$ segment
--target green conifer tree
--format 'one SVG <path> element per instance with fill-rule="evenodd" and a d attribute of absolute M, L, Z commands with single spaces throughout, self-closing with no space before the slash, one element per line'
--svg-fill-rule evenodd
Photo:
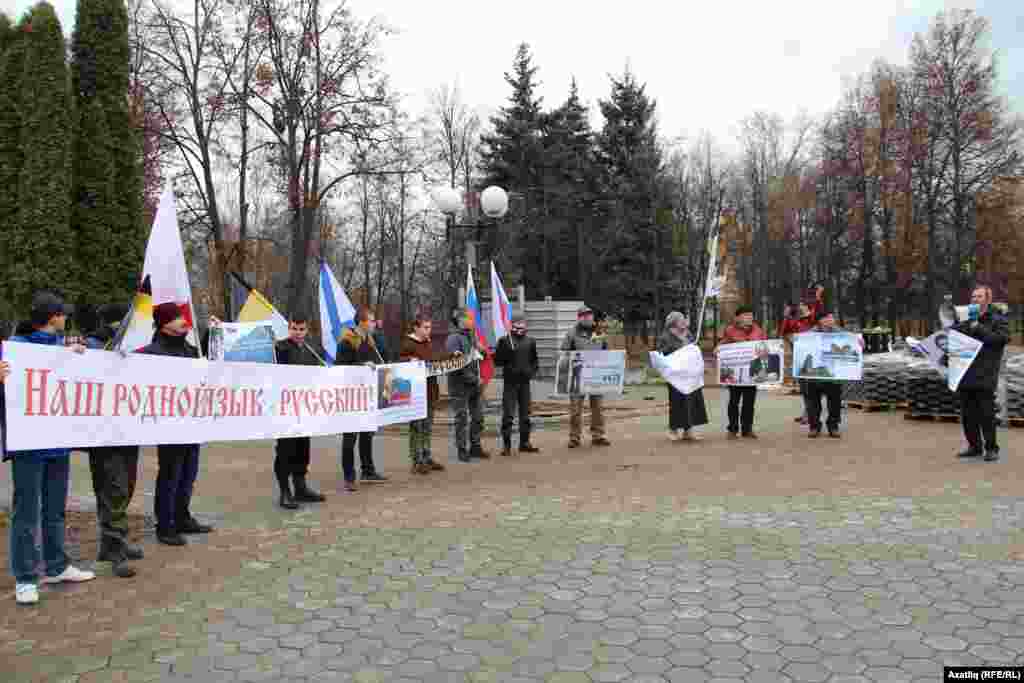
<path fill-rule="evenodd" d="M 8 17 L 0 14 L 0 229 L 5 231 L 13 229 L 18 211 L 18 187 L 23 161 L 21 146 L 21 134 L 22 120 L 20 103 L 21 81 L 24 70 L 25 31 L 29 18 L 27 12 L 18 26 L 12 26 Z M 17 303 L 6 278 L 0 277 L 0 320 L 9 320 L 14 317 Z M 0 273 L 7 273 L 12 256 L 9 249 L 0 247 Z"/>
<path fill-rule="evenodd" d="M 659 227 L 655 220 L 657 206 L 662 157 L 658 142 L 655 114 L 656 104 L 647 94 L 645 86 L 627 69 L 622 77 L 612 79 L 610 98 L 599 102 L 605 123 L 598 137 L 598 154 L 605 170 L 604 193 L 618 204 L 624 224 L 614 232 L 613 257 L 602 264 L 605 274 L 602 283 L 609 309 L 625 320 L 647 320 L 653 313 L 657 318 L 658 294 L 662 249 L 669 248 L 659 242 Z"/>
<path fill-rule="evenodd" d="M 143 217 L 142 149 L 140 132 L 132 118 L 129 106 L 130 70 L 131 57 L 128 14 L 124 0 L 78 0 L 75 30 L 72 41 L 72 86 L 76 101 L 76 121 L 77 137 L 74 160 L 73 223 L 77 232 L 76 251 L 83 273 L 84 294 L 90 303 L 102 303 L 108 300 L 128 300 L 136 288 L 148 230 Z M 96 257 L 101 259 L 102 267 L 96 267 Z"/>
<path fill-rule="evenodd" d="M 58 288 L 70 297 L 75 294 L 73 283 L 73 235 L 70 228 L 70 174 L 71 122 L 69 82 L 62 28 L 53 7 L 43 1 L 33 8 L 24 29 L 25 53 L 20 89 L 22 121 L 20 140 L 23 161 L 19 175 L 17 216 L 7 226 L 4 245 L 8 260 L 5 275 L 13 301 L 20 313 L 25 313 L 33 291 L 43 288 Z"/>

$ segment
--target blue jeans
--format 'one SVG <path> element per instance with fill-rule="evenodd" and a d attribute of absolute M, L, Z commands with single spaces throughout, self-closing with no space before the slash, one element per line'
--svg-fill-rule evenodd
<path fill-rule="evenodd" d="M 69 456 L 50 459 L 37 459 L 29 457 L 13 457 L 12 464 L 13 498 L 10 537 L 10 557 L 11 571 L 17 583 L 36 583 L 39 560 L 39 550 L 35 540 L 35 531 L 42 521 L 42 542 L 43 558 L 48 576 L 56 576 L 63 572 L 69 564 L 64 545 L 65 535 L 65 509 L 69 486 Z"/>
<path fill-rule="evenodd" d="M 169 445 L 158 447 L 158 471 L 154 501 L 158 532 L 173 533 L 179 525 L 186 523 L 191 516 L 189 509 L 195 481 L 198 475 L 200 445 Z"/>

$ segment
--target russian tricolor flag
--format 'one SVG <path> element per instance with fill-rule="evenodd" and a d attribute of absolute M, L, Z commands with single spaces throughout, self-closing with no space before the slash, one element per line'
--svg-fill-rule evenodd
<path fill-rule="evenodd" d="M 475 288 L 471 265 L 469 265 L 467 274 L 466 307 L 472 317 L 474 325 L 474 332 L 478 343 L 482 348 L 487 349 L 484 360 L 480 361 L 480 373 L 481 383 L 484 387 L 490 382 L 494 375 L 494 365 L 482 324 L 482 316 L 478 297 Z"/>
<path fill-rule="evenodd" d="M 493 261 L 491 261 L 491 282 L 492 300 L 491 305 L 492 327 L 496 341 L 509 334 L 511 326 L 512 308 Z"/>

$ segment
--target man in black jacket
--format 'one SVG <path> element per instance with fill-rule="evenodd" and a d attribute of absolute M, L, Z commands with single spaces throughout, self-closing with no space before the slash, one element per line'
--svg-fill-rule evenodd
<path fill-rule="evenodd" d="M 324 501 L 325 497 L 308 486 L 307 482 L 310 460 L 311 439 L 307 437 L 277 439 L 274 469 L 281 493 L 280 506 L 286 509 L 297 509 L 302 502 L 315 503 Z M 314 351 L 306 340 L 308 329 L 308 316 L 304 314 L 292 314 L 289 321 L 289 337 L 275 345 L 277 364 L 288 365 L 323 366 L 322 356 Z M 295 483 L 293 492 L 290 483 Z"/>
<path fill-rule="evenodd" d="M 535 341 L 527 335 L 526 320 L 520 315 L 515 315 L 511 322 L 511 334 L 499 340 L 495 354 L 495 363 L 504 369 L 503 378 L 502 417 L 501 431 L 503 440 L 503 457 L 512 455 L 511 443 L 512 427 L 517 407 L 518 411 L 520 440 L 519 441 L 519 453 L 535 453 L 540 451 L 530 443 L 531 426 L 530 422 L 531 382 L 538 372 L 539 362 Z"/>
<path fill-rule="evenodd" d="M 963 458 L 971 458 L 983 456 L 985 461 L 992 462 L 999 460 L 999 448 L 997 442 L 995 395 L 1005 347 L 1009 340 L 1009 328 L 1007 319 L 998 312 L 991 309 L 992 291 L 988 286 L 977 286 L 972 293 L 971 300 L 978 308 L 978 319 L 958 323 L 953 329 L 982 342 L 982 348 L 958 385 L 963 429 L 969 447 L 958 455 Z"/>
<path fill-rule="evenodd" d="M 196 444 L 176 445 L 157 446 L 158 466 L 154 506 L 157 523 L 157 540 L 165 545 L 182 546 L 187 544 L 182 534 L 209 533 L 213 528 L 194 519 L 189 511 L 194 485 L 198 474 L 200 445 Z M 143 354 L 187 358 L 199 358 L 199 351 L 185 340 L 190 327 L 176 303 L 169 302 L 156 305 L 153 312 L 156 331 L 152 343 L 138 352 Z"/>
<path fill-rule="evenodd" d="M 88 448 L 89 464 L 96 502 L 100 534 L 99 562 L 111 562 L 114 576 L 130 578 L 137 572 L 126 561 L 143 559 L 144 553 L 140 547 L 128 542 L 127 509 L 133 497 L 137 482 L 139 446 L 112 446 Z M 111 350 L 119 325 L 128 313 L 128 307 L 124 305 L 110 304 L 100 307 L 97 312 L 101 322 L 98 329 L 88 334 L 85 339 L 87 349 Z"/>

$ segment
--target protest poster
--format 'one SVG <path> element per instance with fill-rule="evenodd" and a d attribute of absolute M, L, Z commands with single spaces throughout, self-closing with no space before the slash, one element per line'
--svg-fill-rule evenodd
<path fill-rule="evenodd" d="M 694 344 L 690 344 L 666 356 L 657 352 L 650 352 L 649 356 L 652 367 L 670 384 L 683 394 L 687 395 L 704 386 L 704 362 L 703 355 L 699 347 Z"/>
<path fill-rule="evenodd" d="M 928 357 L 930 363 L 946 380 L 949 389 L 955 392 L 967 371 L 973 363 L 983 345 L 982 342 L 952 329 L 948 329 L 935 333 L 922 341 L 911 337 L 906 338 L 909 347 Z"/>
<path fill-rule="evenodd" d="M 376 369 L 364 366 L 323 367 L 223 362 L 91 350 L 79 355 L 66 348 L 11 342 L 4 343 L 4 358 L 11 363 L 12 374 L 5 383 L 7 450 L 133 445 L 179 444 L 317 436 L 376 430 L 380 422 Z"/>
<path fill-rule="evenodd" d="M 863 372 L 863 355 L 860 335 L 848 332 L 810 332 L 794 335 L 793 371 L 794 377 L 800 379 L 826 381 L 861 381 Z"/>
<path fill-rule="evenodd" d="M 427 416 L 427 380 L 426 367 L 422 361 L 409 362 L 376 366 L 378 394 L 377 393 L 378 425 L 382 426 L 422 419 Z"/>
<path fill-rule="evenodd" d="M 718 348 L 716 356 L 720 384 L 731 386 L 760 386 L 781 384 L 784 364 L 784 342 L 780 339 L 724 344 Z"/>
<path fill-rule="evenodd" d="M 426 363 L 426 377 L 437 377 L 455 372 L 463 369 L 476 360 L 482 360 L 483 356 L 475 349 L 468 355 L 463 355 L 444 361 L 434 361 Z"/>
<path fill-rule="evenodd" d="M 560 352 L 556 365 L 555 388 L 555 396 L 609 395 L 622 394 L 625 372 L 625 351 L 620 350 L 608 351 L 596 351 L 568 351 Z"/>
<path fill-rule="evenodd" d="M 273 326 L 267 321 L 243 323 L 220 323 L 210 328 L 209 349 L 209 359 L 214 361 L 243 362 L 276 363 L 275 343 L 276 339 Z"/>

